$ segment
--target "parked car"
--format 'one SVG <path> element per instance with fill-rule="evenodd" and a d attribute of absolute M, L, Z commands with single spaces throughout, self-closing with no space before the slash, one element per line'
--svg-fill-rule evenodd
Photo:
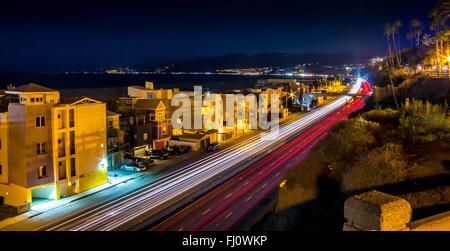
<path fill-rule="evenodd" d="M 161 150 L 151 150 L 146 152 L 147 155 L 151 157 L 149 158 L 156 159 L 160 159 L 162 160 L 167 159 L 169 158 L 169 154 Z"/>
<path fill-rule="evenodd" d="M 208 145 L 207 148 L 208 151 L 214 151 L 219 150 L 220 146 L 218 142 L 214 142 L 214 143 Z"/>
<path fill-rule="evenodd" d="M 142 163 L 127 163 L 121 167 L 122 170 L 127 171 L 137 172 L 141 172 L 146 170 L 146 166 Z"/>
<path fill-rule="evenodd" d="M 188 146 L 175 146 L 171 147 L 168 147 L 164 149 L 164 151 L 172 155 L 179 155 L 184 153 L 190 150 L 190 147 Z"/>
<path fill-rule="evenodd" d="M 170 147 L 171 146 L 167 147 L 163 150 L 163 151 L 171 155 L 179 155 L 180 153 L 180 147 L 176 146 Z"/>
<path fill-rule="evenodd" d="M 154 163 L 154 160 L 150 158 L 146 158 L 148 159 L 141 159 L 138 161 L 137 162 L 137 163 L 145 166 L 145 167 L 149 167 L 150 165 Z"/>

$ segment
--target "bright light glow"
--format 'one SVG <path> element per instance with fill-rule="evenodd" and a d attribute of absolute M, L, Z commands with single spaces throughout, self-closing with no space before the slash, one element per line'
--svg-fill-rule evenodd
<path fill-rule="evenodd" d="M 104 146 L 104 144 L 99 145 L 101 146 L 102 149 Z"/>
<path fill-rule="evenodd" d="M 107 161 L 107 159 L 103 158 L 100 162 L 100 167 L 102 168 L 106 168 L 108 164 Z"/>
<path fill-rule="evenodd" d="M 448 62 L 450 62 L 450 56 L 448 56 L 447 59 Z"/>

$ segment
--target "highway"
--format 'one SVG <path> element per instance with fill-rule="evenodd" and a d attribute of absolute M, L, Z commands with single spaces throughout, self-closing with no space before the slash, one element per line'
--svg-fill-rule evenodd
<path fill-rule="evenodd" d="M 358 98 L 347 105 L 325 118 L 273 152 L 219 186 L 174 215 L 151 229 L 154 231 L 182 231 L 235 230 L 231 228 L 237 223 L 259 202 L 282 181 L 284 175 L 287 171 L 296 166 L 306 157 L 312 147 L 326 135 L 328 129 L 338 121 L 347 117 L 351 113 L 361 108 L 365 104 L 361 98 Z"/>
<path fill-rule="evenodd" d="M 99 230 L 104 231 L 120 229 L 129 222 L 138 220 L 147 217 L 146 214 L 150 211 L 154 214 L 162 211 L 171 205 L 197 191 L 203 189 L 213 181 L 219 179 L 229 173 L 242 170 L 242 165 L 265 152 L 270 152 L 280 142 L 288 141 L 289 139 L 332 114 L 337 110 L 346 105 L 351 96 L 344 95 L 329 104 L 285 125 L 281 125 L 278 132 L 268 131 L 250 138 L 228 148 L 216 152 L 203 159 L 185 166 L 158 179 L 154 182 L 120 198 L 115 199 L 106 203 L 102 203 L 73 217 L 44 227 L 39 230 L 60 231 L 76 231 Z M 356 94 L 361 87 L 357 86 L 352 88 L 351 94 Z M 266 140 L 276 138 L 278 140 Z"/>

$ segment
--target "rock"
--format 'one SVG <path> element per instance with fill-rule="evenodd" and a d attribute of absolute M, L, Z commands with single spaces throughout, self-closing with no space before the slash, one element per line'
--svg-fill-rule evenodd
<path fill-rule="evenodd" d="M 353 196 L 345 201 L 344 210 L 344 216 L 351 225 L 356 229 L 369 230 L 384 230 L 391 231 L 408 230 L 406 224 L 410 222 L 412 214 L 412 209 L 409 203 L 405 200 L 398 197 L 373 190 L 369 192 Z"/>

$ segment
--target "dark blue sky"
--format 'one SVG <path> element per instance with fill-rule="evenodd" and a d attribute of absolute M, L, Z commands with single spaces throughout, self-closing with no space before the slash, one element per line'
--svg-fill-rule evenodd
<path fill-rule="evenodd" d="M 407 26 L 410 20 L 415 18 L 420 19 L 428 25 L 427 14 L 436 1 L 432 0 L 360 0 L 324 1 L 319 0 L 307 1 L 268 0 L 252 1 L 237 0 L 219 1 L 171 1 L 137 1 L 133 0 L 121 1 L 18 1 L 14 3 L 2 3 L 0 10 L 0 72 L 52 71 L 57 70 L 76 70 L 129 65 L 151 62 L 166 62 L 194 57 L 219 55 L 227 53 L 290 52 L 296 53 L 311 52 L 349 52 L 366 55 L 383 55 L 386 45 L 385 39 L 382 35 L 385 22 L 399 19 Z M 407 27 L 403 27 L 403 36 L 407 31 Z"/>

